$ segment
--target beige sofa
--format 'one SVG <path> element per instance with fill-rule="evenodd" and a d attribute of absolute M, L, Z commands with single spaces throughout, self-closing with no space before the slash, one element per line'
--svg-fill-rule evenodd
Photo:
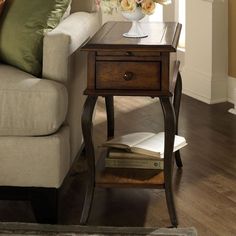
<path fill-rule="evenodd" d="M 58 27 L 44 37 L 43 58 L 43 78 L 37 78 L 16 68 L 0 63 L 0 180 L 0 186 L 15 187 L 26 187 L 56 189 L 60 188 L 71 166 L 81 147 L 82 141 L 82 135 L 80 123 L 80 118 L 84 100 L 83 91 L 86 85 L 86 54 L 79 50 L 82 44 L 98 30 L 101 22 L 100 17 L 93 0 L 73 0 L 72 5 L 72 14 L 60 23 Z"/>

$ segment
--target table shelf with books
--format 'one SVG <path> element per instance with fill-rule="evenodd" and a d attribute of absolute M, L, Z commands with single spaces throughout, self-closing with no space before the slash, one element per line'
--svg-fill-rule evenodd
<path fill-rule="evenodd" d="M 129 39 L 122 36 L 130 26 L 130 22 L 108 22 L 96 33 L 91 40 L 86 43 L 82 49 L 88 53 L 88 68 L 87 87 L 84 93 L 87 97 L 81 119 L 85 148 L 85 157 L 88 163 L 88 170 L 87 189 L 80 221 L 81 225 L 87 222 L 92 204 L 94 189 L 96 186 L 103 187 L 123 187 L 164 188 L 166 195 L 167 205 L 172 225 L 177 226 L 178 224 L 174 201 L 172 186 L 173 156 L 175 157 L 178 167 L 182 168 L 182 162 L 178 151 L 173 155 L 175 135 L 178 135 L 178 120 L 182 86 L 181 76 L 179 72 L 179 67 L 180 63 L 176 60 L 176 52 L 181 29 L 181 25 L 173 22 L 163 23 L 143 23 L 142 27 L 147 28 L 148 37 L 141 39 Z M 104 168 L 104 162 L 107 155 L 103 153 L 98 165 L 95 168 L 95 149 L 93 143 L 93 114 L 98 96 L 105 97 L 107 120 L 107 136 L 108 140 L 114 138 L 114 126 L 115 125 L 113 96 L 137 96 L 158 97 L 163 110 L 164 122 L 164 133 L 163 156 L 164 170 L 142 170 L 122 168 Z"/>
<path fill-rule="evenodd" d="M 135 187 L 158 188 L 162 188 L 164 184 L 164 177 L 163 173 L 164 167 L 164 132 L 155 133 L 147 132 L 137 132 L 120 136 L 107 141 L 100 147 L 101 153 L 96 169 L 96 186 L 103 187 Z M 173 151 L 175 152 L 187 145 L 185 138 L 175 134 L 175 138 Z"/>
<path fill-rule="evenodd" d="M 163 188 L 164 182 L 164 175 L 163 170 L 149 169 L 143 169 L 121 168 L 107 168 L 105 165 L 105 159 L 107 155 L 108 151 L 106 149 L 101 152 L 98 162 L 96 166 L 96 186 L 101 187 L 109 188 L 112 187 L 126 187 L 149 188 Z"/>

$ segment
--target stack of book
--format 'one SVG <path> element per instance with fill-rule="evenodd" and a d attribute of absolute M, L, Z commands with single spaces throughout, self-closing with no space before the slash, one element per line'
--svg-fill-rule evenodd
<path fill-rule="evenodd" d="M 108 147 L 108 154 L 105 160 L 105 167 L 112 168 L 126 168 L 149 169 L 164 169 L 164 132 L 156 133 L 158 134 L 147 132 L 140 132 L 138 133 L 133 133 L 118 137 L 108 141 L 103 144 L 103 146 Z M 185 138 L 180 136 L 175 135 L 174 148 L 174 152 L 178 150 L 187 145 Z"/>

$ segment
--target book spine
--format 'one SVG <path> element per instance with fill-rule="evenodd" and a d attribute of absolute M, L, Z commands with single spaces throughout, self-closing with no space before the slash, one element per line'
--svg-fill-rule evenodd
<path fill-rule="evenodd" d="M 130 159 L 134 158 L 136 159 L 140 159 L 157 160 L 158 158 L 159 157 L 148 156 L 148 155 L 133 153 L 129 152 L 125 153 L 127 152 L 109 152 L 108 157 L 108 158 L 117 159 L 126 159 L 124 158 Z"/>
<path fill-rule="evenodd" d="M 105 167 L 112 168 L 128 168 L 145 169 L 159 169 L 163 170 L 164 168 L 164 163 L 163 161 L 153 160 L 136 160 L 118 159 L 112 159 L 106 158 L 105 163 Z"/>

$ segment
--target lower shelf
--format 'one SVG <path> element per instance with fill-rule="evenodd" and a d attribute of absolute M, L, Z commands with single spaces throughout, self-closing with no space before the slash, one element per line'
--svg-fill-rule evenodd
<path fill-rule="evenodd" d="M 96 171 L 96 186 L 101 187 L 120 187 L 125 188 L 123 187 L 152 188 L 164 188 L 164 174 L 163 170 L 145 170 L 141 169 L 111 168 L 105 168 L 105 158 L 106 152 L 103 152 L 100 157 L 97 164 Z"/>

